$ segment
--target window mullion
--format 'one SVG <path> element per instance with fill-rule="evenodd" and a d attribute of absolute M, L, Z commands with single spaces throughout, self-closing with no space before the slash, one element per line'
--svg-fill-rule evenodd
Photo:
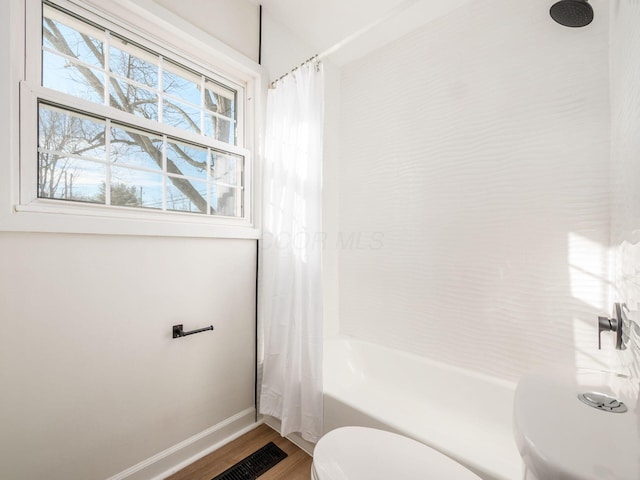
<path fill-rule="evenodd" d="M 164 88 L 163 83 L 164 57 L 161 55 L 159 55 L 158 60 L 158 94 L 157 92 L 158 98 L 158 122 L 163 124 L 163 92 Z"/>
<path fill-rule="evenodd" d="M 201 75 L 200 80 L 200 131 L 201 135 L 205 136 L 205 77 Z"/>
<path fill-rule="evenodd" d="M 111 205 L 111 120 L 107 118 L 105 122 L 105 152 L 106 158 L 105 187 L 105 205 Z"/>
<path fill-rule="evenodd" d="M 206 213 L 208 216 L 211 212 L 211 200 L 212 190 L 211 186 L 212 182 L 211 171 L 211 166 L 212 152 L 209 147 L 207 150 L 207 167 L 206 165 L 207 171 L 206 177 L 207 191 L 207 209 Z"/>
<path fill-rule="evenodd" d="M 168 181 L 169 181 L 167 173 L 167 136 L 163 134 L 162 139 L 162 172 L 163 170 L 162 182 L 163 186 L 162 191 L 162 210 L 165 211 L 167 210 L 167 197 Z"/>
<path fill-rule="evenodd" d="M 244 202 L 243 203 L 245 189 L 243 184 L 246 158 L 241 158 L 240 165 L 236 165 L 236 177 L 237 175 L 236 184 L 236 216 L 244 216 L 243 208 Z"/>
<path fill-rule="evenodd" d="M 105 29 L 105 33 L 104 56 L 104 65 L 103 65 L 105 73 L 104 82 L 104 105 L 109 107 L 110 103 L 109 96 L 110 72 L 110 31 Z"/>

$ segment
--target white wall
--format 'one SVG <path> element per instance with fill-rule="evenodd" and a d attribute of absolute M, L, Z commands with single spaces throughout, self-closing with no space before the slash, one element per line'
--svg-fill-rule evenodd
<path fill-rule="evenodd" d="M 156 3 L 186 20 L 196 27 L 206 32 L 256 62 L 258 61 L 259 43 L 259 6 L 248 0 L 188 0 L 184 1 L 168 0 L 152 0 Z"/>
<path fill-rule="evenodd" d="M 253 406 L 254 339 L 255 241 L 250 241 L 41 234 L 4 234 L 0 234 L 0 316 L 5 334 L 0 356 L 2 387 L 2 457 L 0 477 L 10 479 L 58 478 L 84 480 L 111 476 Z M 214 324 L 215 331 L 172 340 L 170 326 L 181 323 L 188 330 Z"/>
<path fill-rule="evenodd" d="M 201 433 L 211 433 L 158 463 L 166 469 L 220 440 L 210 429 L 223 422 L 222 437 L 230 435 L 254 421 L 254 344 L 256 241 L 238 240 L 22 233 L 0 232 L 0 322 L 3 332 L 0 349 L 0 478 L 15 480 L 41 478 L 73 480 L 105 479 Z M 172 340 L 171 325 L 180 323 L 188 330 L 214 324 L 215 331 Z M 0 38 L 9 46 L 9 2 L 0 2 Z M 5 109 L 0 115 L 0 131 L 5 132 L 1 148 L 5 151 L 10 120 Z M 149 478 L 159 467 L 151 467 L 128 478 Z M 0 73 L 0 85 L 7 86 L 7 69 Z M 9 104 L 6 87 L 1 89 L 3 104 Z M 182 0 L 181 5 L 189 12 L 193 0 Z M 9 53 L 5 48 L 0 54 L 7 66 Z"/>
<path fill-rule="evenodd" d="M 611 172 L 612 202 L 612 234 L 611 242 L 614 249 L 615 266 L 613 278 L 616 289 L 616 300 L 626 303 L 632 311 L 631 315 L 636 322 L 640 322 L 640 244 L 640 57 L 638 53 L 640 49 L 640 3 L 630 0 L 616 0 L 611 2 L 611 86 L 612 138 Z M 640 378 L 640 327 L 635 326 L 635 334 L 631 336 L 630 348 L 622 354 L 621 360 L 630 367 L 636 378 Z"/>
<path fill-rule="evenodd" d="M 585 29 L 569 29 L 553 23 L 544 2 L 515 2 L 508 0 L 475 1 L 344 67 L 342 75 L 340 189 L 340 332 L 513 381 L 526 370 L 561 363 L 600 367 L 608 362 L 609 353 L 596 351 L 596 323 L 598 314 L 609 313 L 608 257 L 609 235 L 609 147 L 608 2 L 593 0 L 597 19 Z"/>

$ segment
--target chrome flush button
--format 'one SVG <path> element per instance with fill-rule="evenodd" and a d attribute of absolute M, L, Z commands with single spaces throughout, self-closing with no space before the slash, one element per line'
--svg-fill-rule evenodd
<path fill-rule="evenodd" d="M 585 393 L 578 394 L 578 399 L 587 405 L 604 411 L 615 413 L 623 413 L 627 411 L 627 408 L 625 404 L 610 396 L 605 394 L 594 392 L 589 392 Z"/>

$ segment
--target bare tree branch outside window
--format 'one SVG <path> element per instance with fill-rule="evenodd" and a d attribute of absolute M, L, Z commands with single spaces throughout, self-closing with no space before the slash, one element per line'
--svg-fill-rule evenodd
<path fill-rule="evenodd" d="M 232 177 L 223 168 L 242 168 L 230 161 L 217 163 L 217 155 L 207 156 L 207 149 L 172 140 L 163 142 L 160 136 L 119 125 L 107 129 L 105 121 L 41 105 L 39 124 L 39 171 L 38 196 L 104 204 L 156 208 L 172 210 L 235 216 L 238 184 L 235 178 L 229 188 L 217 184 Z M 78 25 L 79 20 L 59 21 L 61 14 L 56 11 L 55 18 L 43 17 L 43 85 L 93 102 L 105 104 L 136 116 L 163 123 L 230 143 L 235 142 L 235 94 L 202 77 L 172 64 L 170 69 L 162 71 L 159 56 L 129 43 L 112 34 L 112 43 L 106 43 L 104 33 L 90 25 Z M 112 166 L 107 174 L 106 163 Z"/>

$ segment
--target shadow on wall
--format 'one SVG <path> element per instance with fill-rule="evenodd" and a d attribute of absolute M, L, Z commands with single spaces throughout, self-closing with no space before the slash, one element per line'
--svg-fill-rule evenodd
<path fill-rule="evenodd" d="M 611 291 L 612 285 L 609 279 L 611 268 L 610 264 L 611 260 L 609 248 L 582 235 L 571 232 L 568 236 L 568 265 L 569 285 L 572 297 L 576 302 L 576 309 L 585 312 L 578 316 L 574 316 L 572 322 L 575 351 L 575 365 L 599 367 L 606 369 L 611 367 L 610 355 L 606 354 L 612 342 L 603 332 L 603 339 L 604 351 L 594 351 L 593 346 L 597 341 L 598 332 L 597 325 L 597 316 L 593 317 L 593 312 L 606 312 L 607 316 L 612 316 L 611 307 Z"/>

